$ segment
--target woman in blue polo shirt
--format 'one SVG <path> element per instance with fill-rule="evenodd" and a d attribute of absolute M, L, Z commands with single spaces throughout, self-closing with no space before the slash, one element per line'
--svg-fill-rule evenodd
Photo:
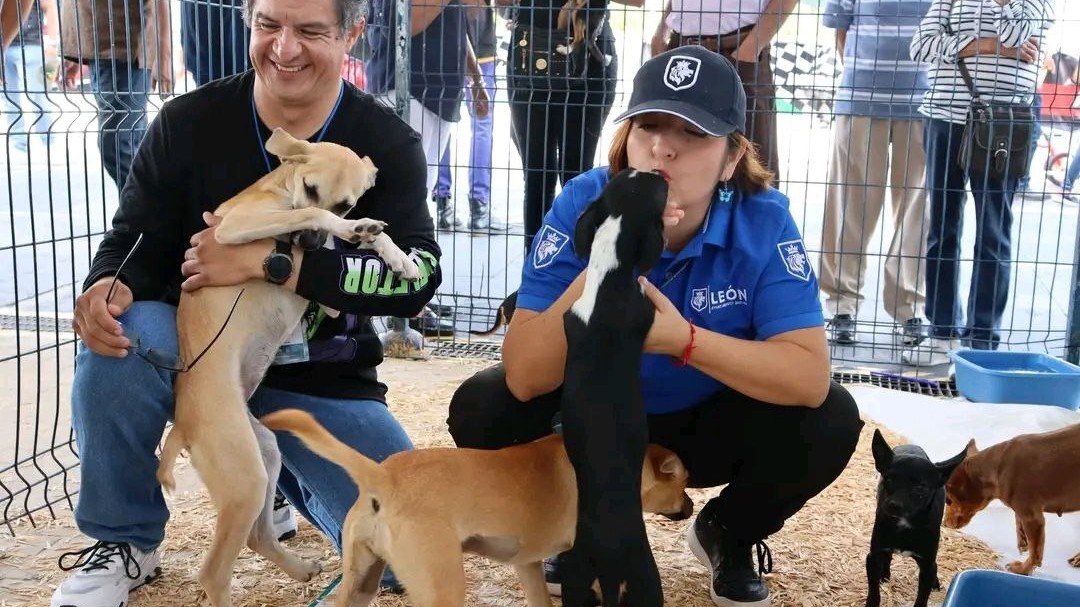
<path fill-rule="evenodd" d="M 626 167 L 664 172 L 670 184 L 665 223 L 667 247 L 659 264 L 646 275 L 647 294 L 656 306 L 656 318 L 646 341 L 641 373 L 651 441 L 675 450 L 689 470 L 691 487 L 728 486 L 703 507 L 687 535 L 692 550 L 713 573 L 711 594 L 718 605 L 766 605 L 770 593 L 759 575 L 771 569 L 771 556 L 762 541 L 839 476 L 855 449 L 862 424 L 856 406 L 847 391 L 830 380 L 830 362 L 816 280 L 785 196 L 769 186 L 771 178 L 744 134 L 746 95 L 730 62 L 701 47 L 681 47 L 651 58 L 637 72 L 630 104 L 611 145 L 608 167 L 591 170 L 570 181 L 553 204 L 526 260 L 515 313 L 504 342 L 502 363 L 465 381 L 451 402 L 448 426 L 459 447 L 496 448 L 534 440 L 552 431 L 552 417 L 558 412 L 566 349 L 562 315 L 581 294 L 587 260 L 576 257 L 572 243 L 573 226 L 583 209 L 599 195 L 610 175 Z M 549 586 L 558 586 L 557 559 L 546 570 Z M 751 551 L 758 545 L 756 571 Z"/>

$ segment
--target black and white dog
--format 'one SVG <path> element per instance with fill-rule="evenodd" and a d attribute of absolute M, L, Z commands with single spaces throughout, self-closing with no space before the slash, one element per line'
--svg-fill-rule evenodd
<path fill-rule="evenodd" d="M 595 599 L 591 588 L 597 583 L 605 606 L 617 606 L 623 593 L 628 607 L 657 607 L 663 604 L 660 578 L 646 534 L 640 494 L 641 471 L 649 437 L 641 392 L 640 369 L 644 340 L 654 321 L 654 308 L 635 279 L 634 268 L 644 273 L 658 261 L 664 246 L 662 217 L 667 197 L 667 183 L 660 174 L 627 169 L 612 177 L 598 199 L 591 203 L 576 223 L 574 243 L 576 255 L 589 258 L 583 294 L 563 316 L 568 348 L 561 404 L 562 429 L 569 458 L 575 470 L 578 489 L 578 519 L 573 547 L 560 561 L 564 568 L 562 595 L 566 607 L 591 607 Z"/>

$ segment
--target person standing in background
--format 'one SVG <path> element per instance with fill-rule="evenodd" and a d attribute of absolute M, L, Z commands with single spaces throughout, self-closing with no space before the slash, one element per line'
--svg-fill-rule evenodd
<path fill-rule="evenodd" d="M 181 4 L 181 17 L 182 43 L 185 67 L 193 73 L 196 83 L 200 86 L 212 80 L 237 74 L 249 70 L 248 49 L 248 29 L 243 20 L 242 4 L 244 0 L 184 0 Z"/>
<path fill-rule="evenodd" d="M 976 349 L 996 349 L 1000 341 L 1000 325 L 1005 312 L 1011 280 L 1013 200 L 1019 179 L 998 176 L 957 161 L 973 96 L 961 73 L 961 64 L 969 71 L 973 87 L 983 99 L 1016 104 L 1030 104 L 1034 95 L 1041 47 L 1055 14 L 1052 0 L 934 0 L 909 47 L 913 59 L 929 64 L 928 88 L 919 111 L 927 117 L 924 138 L 928 166 L 926 185 L 930 201 L 926 277 L 926 305 L 930 339 L 901 353 L 902 362 L 916 366 L 948 365 L 950 353 L 963 345 Z M 969 188 L 975 204 L 976 236 L 966 316 L 960 305 L 960 250 L 964 212 Z"/>
<path fill-rule="evenodd" d="M 743 83 L 747 99 L 747 131 L 767 169 L 775 175 L 774 187 L 781 188 L 781 175 L 777 144 L 775 89 L 771 64 L 770 47 L 778 31 L 797 5 L 799 0 L 667 0 L 662 17 L 652 38 L 651 49 L 654 56 L 666 50 L 687 45 L 700 45 L 722 55 L 734 64 Z"/>
<path fill-rule="evenodd" d="M 475 231 L 493 229 L 490 212 L 492 161 L 493 106 L 483 115 L 478 114 L 475 107 L 472 91 L 474 87 L 483 87 L 489 101 L 494 99 L 496 86 L 495 75 L 497 38 L 495 32 L 494 8 L 490 6 L 471 6 L 466 8 L 466 31 L 468 39 L 473 48 L 479 74 L 472 76 L 470 86 L 465 89 L 465 98 L 470 117 L 471 143 L 468 166 L 469 178 L 469 192 L 468 196 L 470 216 L 469 229 Z M 437 226 L 441 231 L 461 228 L 462 224 L 456 217 L 453 193 L 450 151 L 453 146 L 451 138 L 444 150 L 439 163 L 438 178 L 433 195 L 436 204 Z"/>
<path fill-rule="evenodd" d="M 61 7 L 61 51 L 67 62 L 65 72 L 78 72 L 81 64 L 89 65 L 92 87 L 97 105 L 99 129 L 98 141 L 104 167 L 119 189 L 123 190 L 135 153 L 147 127 L 146 110 L 149 91 L 156 90 L 161 94 L 171 94 L 173 85 L 170 0 L 64 0 Z"/>
<path fill-rule="evenodd" d="M 46 145 L 52 140 L 50 131 L 53 121 L 50 103 L 47 99 L 46 61 L 57 57 L 58 14 L 56 0 L 33 0 L 33 4 L 14 41 L 3 54 L 3 83 L 5 102 L 7 108 L 9 141 L 16 150 L 27 152 L 31 134 L 37 135 Z"/>
<path fill-rule="evenodd" d="M 828 0 L 822 24 L 836 31 L 836 48 L 843 62 L 843 75 L 836 97 L 832 160 L 829 168 L 819 275 L 833 341 L 843 346 L 856 342 L 856 317 L 862 301 L 869 240 L 877 229 L 888 185 L 892 200 L 893 232 L 886 257 L 882 294 L 885 309 L 895 322 L 898 341 L 908 347 L 923 341 L 925 239 L 927 219 L 922 117 L 918 112 L 918 104 L 927 88 L 926 65 L 912 61 L 909 52 L 910 41 L 930 6 L 930 0 Z"/>
<path fill-rule="evenodd" d="M 579 66 L 572 66 L 568 57 L 558 49 L 572 36 L 571 24 L 559 28 L 558 17 L 563 0 L 520 0 L 514 8 L 507 69 L 513 136 L 517 144 L 524 174 L 524 197 L 525 251 L 531 251 L 534 239 L 561 238 L 553 233 L 539 234 L 558 187 L 565 187 L 570 180 L 594 166 L 597 147 L 609 112 L 614 102 L 618 76 L 618 61 L 615 36 L 610 24 L 610 8 L 590 1 L 579 12 L 579 18 L 589 22 L 586 45 L 594 49 Z M 644 0 L 611 0 L 629 6 L 641 6 Z"/>

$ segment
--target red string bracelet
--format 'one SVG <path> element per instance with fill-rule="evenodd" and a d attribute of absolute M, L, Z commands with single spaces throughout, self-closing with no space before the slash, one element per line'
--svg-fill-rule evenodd
<path fill-rule="evenodd" d="M 690 340 L 684 350 L 681 360 L 674 361 L 675 367 L 683 367 L 688 364 L 692 352 L 695 347 L 695 339 L 696 329 L 692 322 L 689 323 L 690 333 Z"/>

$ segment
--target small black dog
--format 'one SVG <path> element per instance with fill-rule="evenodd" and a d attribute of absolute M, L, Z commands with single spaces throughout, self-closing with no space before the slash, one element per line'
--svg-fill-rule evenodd
<path fill-rule="evenodd" d="M 880 603 L 880 582 L 889 580 L 892 555 L 898 553 L 913 557 L 919 566 L 918 592 L 913 607 L 926 607 L 930 591 L 940 589 L 936 562 L 945 503 L 945 485 L 954 470 L 965 458 L 966 450 L 943 462 L 933 464 L 922 448 L 915 445 L 902 445 L 892 450 L 878 429 L 874 432 L 872 448 L 876 468 L 881 475 L 877 490 L 877 507 L 866 567 L 869 589 L 865 607 L 878 607 Z"/>
<path fill-rule="evenodd" d="M 635 267 L 644 273 L 659 260 L 664 246 L 662 217 L 667 198 L 667 183 L 660 174 L 627 169 L 613 176 L 597 200 L 586 209 L 575 226 L 575 253 L 590 258 L 582 295 L 563 316 L 568 348 L 561 404 L 562 433 L 578 486 L 578 518 L 574 544 L 560 561 L 563 567 L 562 597 L 565 607 L 591 607 L 595 599 L 591 587 L 598 582 L 604 606 L 615 607 L 624 593 L 628 607 L 661 607 L 663 600 L 660 578 L 646 533 L 640 495 L 641 469 L 649 435 L 641 392 L 640 369 L 644 340 L 654 321 L 655 310 L 634 277 Z"/>

